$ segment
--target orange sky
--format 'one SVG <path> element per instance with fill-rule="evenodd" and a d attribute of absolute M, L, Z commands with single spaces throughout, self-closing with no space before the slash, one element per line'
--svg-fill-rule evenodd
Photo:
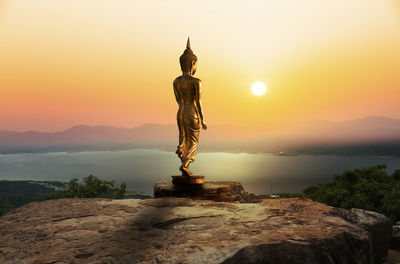
<path fill-rule="evenodd" d="M 8 1 L 0 0 L 0 130 L 28 130 L 57 131 L 79 124 L 131 127 L 146 123 L 174 124 L 177 107 L 172 90 L 172 82 L 180 73 L 178 58 L 185 48 L 186 38 L 190 34 L 193 52 L 199 57 L 197 77 L 203 80 L 203 102 L 206 120 L 210 124 L 225 124 L 269 126 L 312 119 L 341 120 L 377 115 L 400 118 L 400 0 L 321 0 L 241 1 L 235 0 L 177 1 L 84 0 L 80 1 L 60 0 L 24 0 Z M 263 81 L 269 89 L 264 96 L 256 97 L 251 92 L 251 83 Z"/>

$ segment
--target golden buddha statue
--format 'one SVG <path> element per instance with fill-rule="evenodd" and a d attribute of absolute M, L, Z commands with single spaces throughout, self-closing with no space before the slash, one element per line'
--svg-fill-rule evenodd
<path fill-rule="evenodd" d="M 198 147 L 200 128 L 207 129 L 207 126 L 204 120 L 201 102 L 201 80 L 192 76 L 195 74 L 197 66 L 197 58 L 193 53 L 190 46 L 190 39 L 188 38 L 186 50 L 184 52 L 180 57 L 180 64 L 182 72 L 182 75 L 176 78 L 173 83 L 175 97 L 179 107 L 177 114 L 177 122 L 179 130 L 179 144 L 177 148 L 176 153 L 181 160 L 182 164 L 179 168 L 183 176 L 194 176 L 189 170 L 189 164 L 195 160 Z"/>

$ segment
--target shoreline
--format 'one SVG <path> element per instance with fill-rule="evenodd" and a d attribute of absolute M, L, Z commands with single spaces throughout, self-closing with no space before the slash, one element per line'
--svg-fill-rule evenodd
<path fill-rule="evenodd" d="M 324 157 L 358 157 L 362 158 L 385 159 L 399 159 L 400 155 L 369 155 L 347 154 L 348 155 L 331 154 L 328 153 L 324 154 L 298 153 L 292 152 L 278 152 L 256 151 L 228 150 L 224 151 L 218 150 L 201 150 L 197 152 L 200 154 L 205 153 L 214 153 L 237 154 L 256 154 L 254 155 L 264 154 L 273 155 L 283 157 L 299 157 L 303 156 Z M 36 154 L 59 153 L 66 153 L 70 154 L 88 152 L 116 152 L 134 150 L 143 150 L 158 151 L 169 152 L 174 153 L 174 151 L 166 148 L 161 147 L 153 147 L 155 148 L 147 147 L 119 147 L 115 148 L 109 148 L 87 149 L 65 150 L 51 150 L 19 152 L 6 152 L 0 153 L 0 156 L 12 155 L 29 154 Z"/>

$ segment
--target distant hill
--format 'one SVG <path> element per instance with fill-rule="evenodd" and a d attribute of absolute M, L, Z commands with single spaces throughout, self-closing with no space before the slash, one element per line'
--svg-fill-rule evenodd
<path fill-rule="evenodd" d="M 247 127 L 223 125 L 210 125 L 206 133 L 201 133 L 201 144 L 202 150 L 223 151 L 273 152 L 291 149 L 320 146 L 341 146 L 371 144 L 386 144 L 393 142 L 400 142 L 400 119 L 395 119 L 383 117 L 372 116 L 364 118 L 340 122 L 322 121 L 310 121 L 294 124 L 277 129 Z M 0 131 L 0 153 L 42 152 L 51 151 L 70 151 L 116 149 L 137 147 L 150 148 L 165 148 L 171 150 L 176 147 L 178 132 L 176 125 L 146 124 L 138 127 L 123 128 L 108 126 L 96 126 L 78 125 L 63 131 L 53 133 L 33 131 L 20 132 L 10 131 Z"/>
<path fill-rule="evenodd" d="M 151 145 L 164 144 L 172 141 L 173 135 L 177 134 L 173 125 L 165 125 L 147 124 L 139 127 L 131 128 L 122 128 L 107 126 L 96 126 L 78 125 L 63 131 L 53 133 L 32 131 L 21 132 L 7 131 L 0 131 L 0 153 L 30 152 L 60 150 L 71 151 L 97 148 L 120 147 L 129 147 L 149 144 Z"/>
<path fill-rule="evenodd" d="M 400 139 L 400 119 L 395 119 L 376 116 L 372 116 L 364 118 L 339 122 L 321 121 L 310 121 L 296 124 L 296 126 L 292 126 L 292 136 L 299 136 L 304 139 L 312 139 L 311 141 L 315 142 L 319 141 L 337 143 L 341 142 L 345 143 L 352 142 L 366 142 L 387 141 Z"/>
<path fill-rule="evenodd" d="M 72 151 L 102 149 L 115 149 L 135 147 L 142 147 L 146 148 L 151 147 L 170 148 L 177 145 L 178 135 L 178 129 L 176 125 L 145 124 L 141 126 L 130 128 L 122 128 L 107 126 L 96 126 L 78 125 L 63 131 L 53 133 L 33 131 L 20 132 L 10 131 L 0 131 L 0 153 L 14 153 L 31 152 L 54 151 Z M 251 141 L 255 139 L 255 133 L 249 128 L 234 126 L 228 126 L 217 125 L 209 127 L 206 133 L 202 133 L 201 140 L 203 144 L 211 144 L 222 143 L 222 145 L 238 141 Z"/>

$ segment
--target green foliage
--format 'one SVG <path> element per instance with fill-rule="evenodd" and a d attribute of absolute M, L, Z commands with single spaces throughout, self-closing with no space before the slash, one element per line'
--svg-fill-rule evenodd
<path fill-rule="evenodd" d="M 4 215 L 13 208 L 12 204 L 9 201 L 7 197 L 5 199 L 1 200 L 0 201 L 0 216 Z"/>
<path fill-rule="evenodd" d="M 54 199 L 57 198 L 108 198 L 119 199 L 123 198 L 126 191 L 126 184 L 122 183 L 119 189 L 114 187 L 114 181 L 101 180 L 94 176 L 91 175 L 83 179 L 83 184 L 79 184 L 78 179 L 72 179 L 67 185 L 67 190 L 63 192 L 59 193 L 53 193 L 50 198 Z"/>
<path fill-rule="evenodd" d="M 304 197 L 304 194 L 302 193 L 295 193 L 289 192 L 285 192 L 283 193 L 279 193 L 279 197 L 284 198 L 289 198 L 300 197 Z"/>
<path fill-rule="evenodd" d="M 64 183 L 51 181 L 12 181 L 2 180 L 0 183 L 0 215 L 4 215 L 10 210 L 31 202 L 36 201 L 41 201 L 46 200 L 52 191 L 51 187 L 58 188 L 62 188 L 64 185 Z"/>
<path fill-rule="evenodd" d="M 104 198 L 121 199 L 129 198 L 138 199 L 147 199 L 152 197 L 144 194 L 130 191 L 129 193 L 127 190 L 127 185 L 123 182 L 119 188 L 114 188 L 114 181 L 109 181 L 101 180 L 94 176 L 91 175 L 83 179 L 83 183 L 79 183 L 78 179 L 73 179 L 67 183 L 55 181 L 0 181 L 0 216 L 4 215 L 11 210 L 31 202 L 42 201 L 49 199 L 70 198 L 95 198 L 100 197 Z"/>
<path fill-rule="evenodd" d="M 123 182 L 122 184 L 121 182 L 120 189 L 118 189 L 112 193 L 111 197 L 114 199 L 120 199 L 124 198 L 124 193 L 125 195 L 127 185 Z"/>
<path fill-rule="evenodd" d="M 305 189 L 303 192 L 304 196 L 313 200 L 327 204 L 331 206 L 348 209 L 353 208 L 357 208 L 364 209 L 381 213 L 387 216 L 394 222 L 400 220 L 400 170 L 396 170 L 391 176 L 386 173 L 386 165 L 382 164 L 374 166 L 358 169 L 350 170 L 346 170 L 341 174 L 335 175 L 332 182 L 318 184 Z"/>

